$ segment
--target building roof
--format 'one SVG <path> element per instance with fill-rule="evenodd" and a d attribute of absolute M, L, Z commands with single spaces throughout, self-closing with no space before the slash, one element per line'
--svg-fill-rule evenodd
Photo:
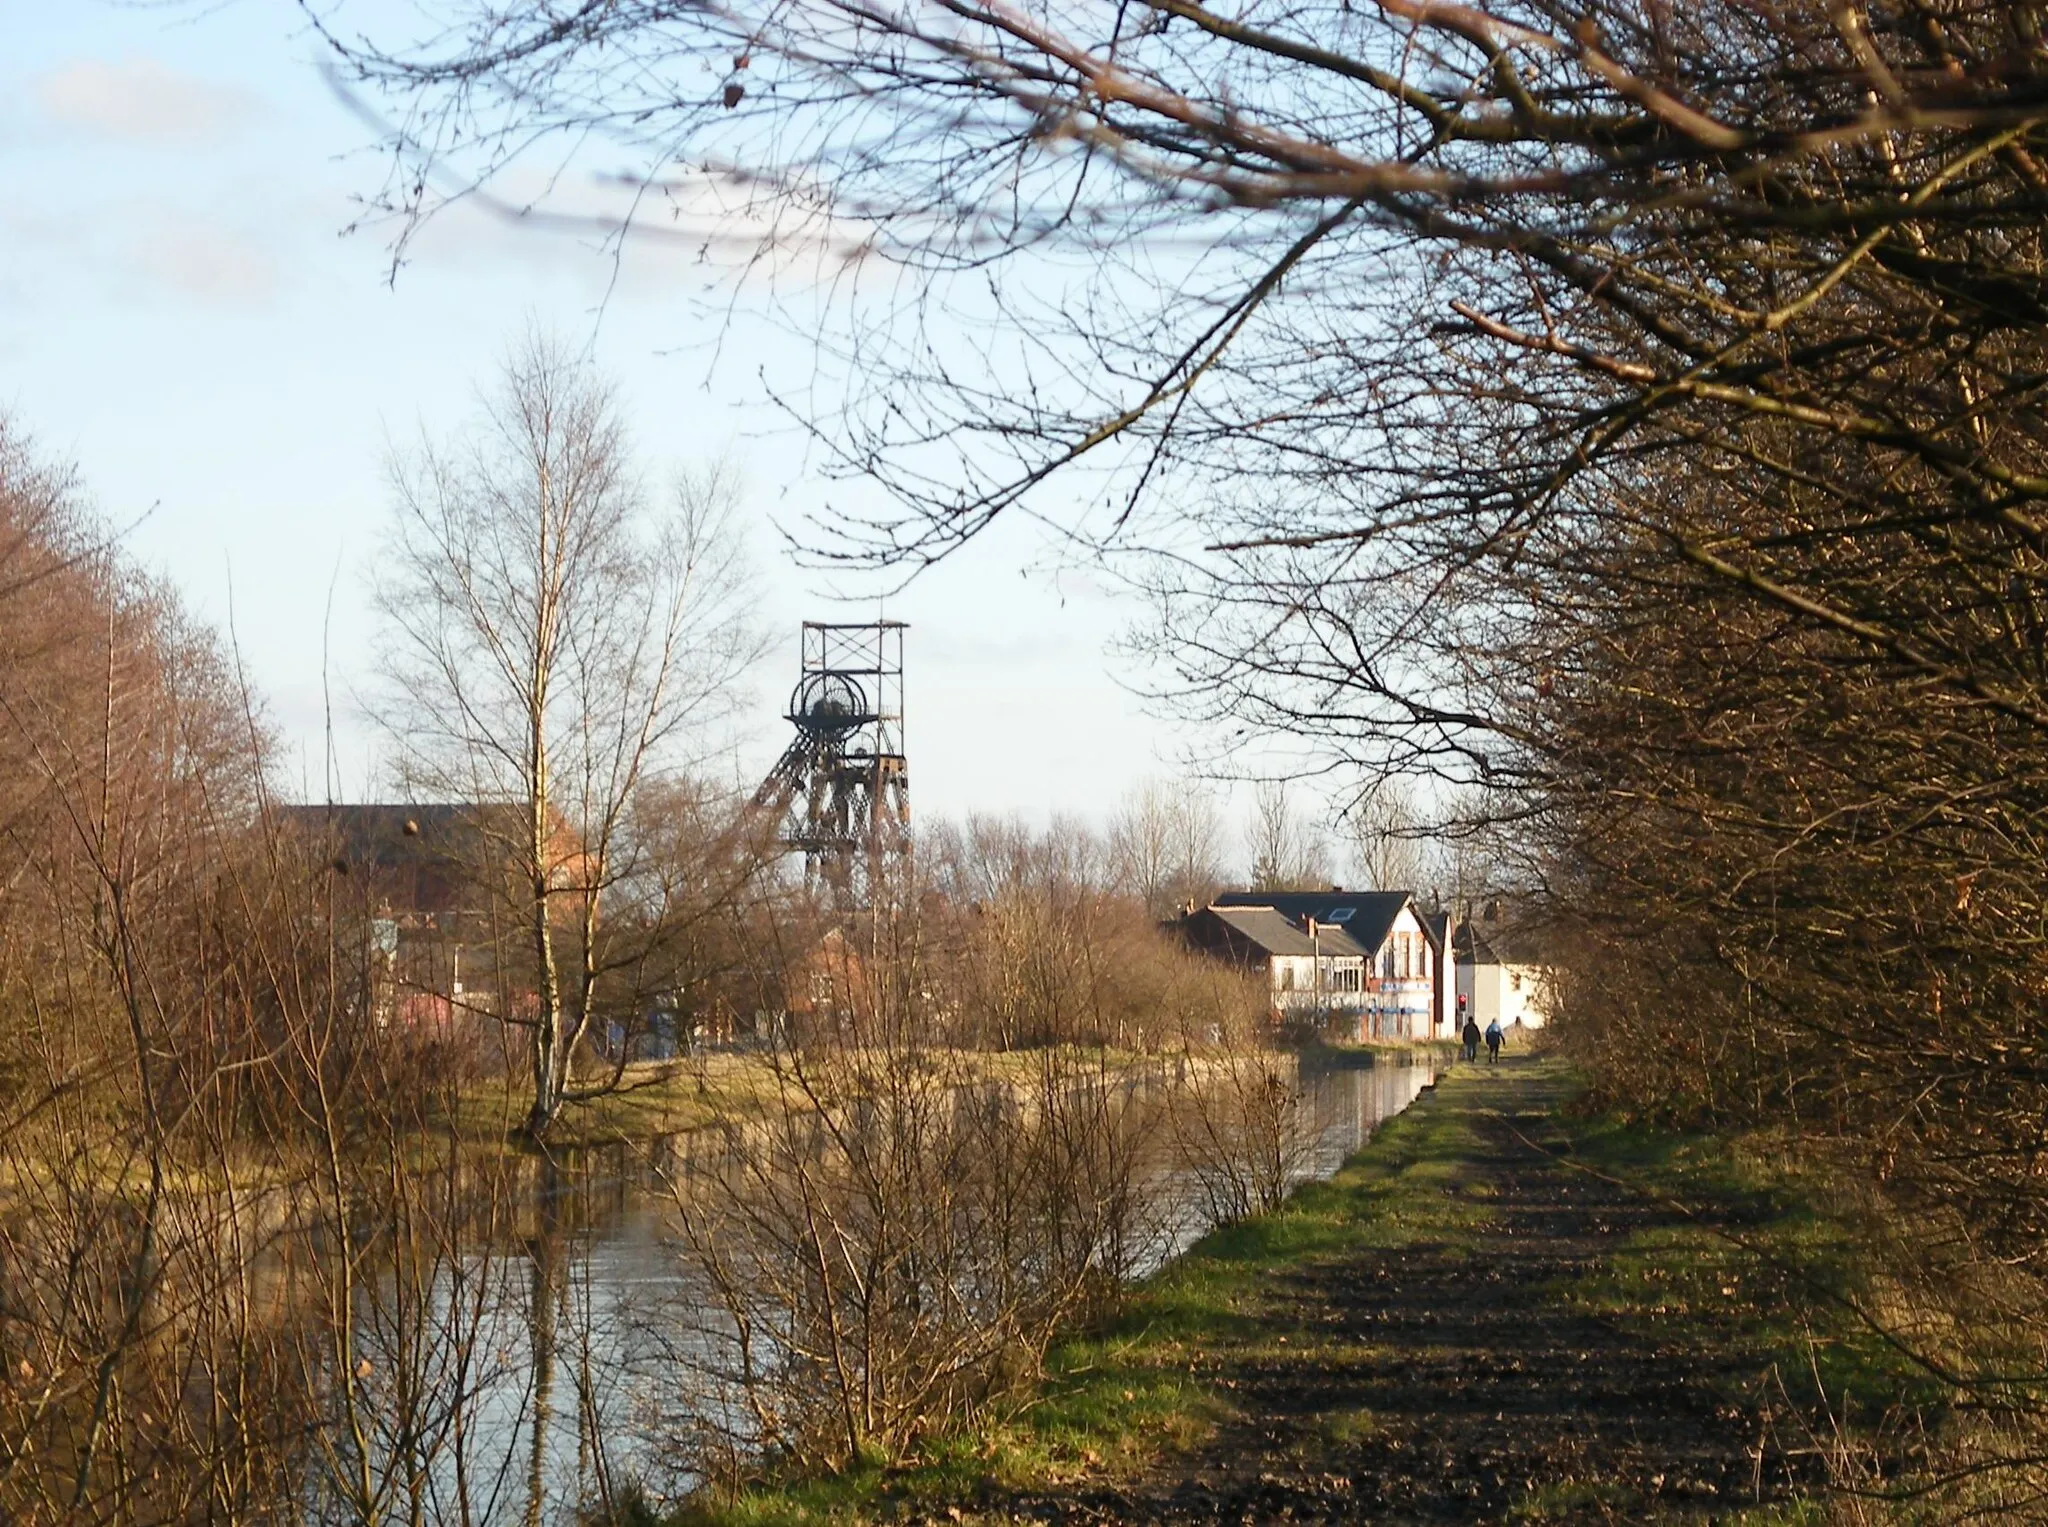
<path fill-rule="evenodd" d="M 433 858 L 475 860 L 484 844 L 494 836 L 517 842 L 525 818 L 521 807 L 505 803 L 376 803 L 290 806 L 279 807 L 278 818 L 286 826 L 311 835 L 330 835 L 343 855 L 354 862 L 386 868 Z"/>
<path fill-rule="evenodd" d="M 1469 921 L 1458 925 L 1453 936 L 1452 946 L 1454 957 L 1461 962 L 1482 965 L 1497 965 L 1501 962 L 1489 943 L 1477 933 Z"/>
<path fill-rule="evenodd" d="M 1271 906 L 1229 905 L 1217 903 L 1206 910 L 1218 920 L 1270 955 L 1291 955 L 1308 956 L 1317 952 L 1326 957 L 1363 957 L 1370 952 L 1339 926 L 1319 925 L 1318 935 L 1312 940 L 1304 929 Z"/>
<path fill-rule="evenodd" d="M 1477 965 L 1512 966 L 1541 965 L 1549 963 L 1541 940 L 1526 929 L 1492 924 L 1482 933 L 1471 921 L 1459 924 L 1453 939 L 1453 953 L 1458 960 Z"/>
<path fill-rule="evenodd" d="M 1333 890 L 1318 892 L 1222 892 L 1214 899 L 1214 908 L 1267 907 L 1298 927 L 1311 918 L 1323 926 L 1342 931 L 1361 953 L 1370 953 L 1381 946 L 1396 919 L 1413 898 L 1406 891 L 1355 891 Z"/>

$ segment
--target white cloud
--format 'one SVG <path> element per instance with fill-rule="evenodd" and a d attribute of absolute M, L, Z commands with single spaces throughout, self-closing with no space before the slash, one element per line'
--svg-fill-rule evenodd
<path fill-rule="evenodd" d="M 146 216 L 126 251 L 128 266 L 150 286 L 214 306 L 246 307 L 266 302 L 278 288 L 279 270 L 271 253 L 254 235 L 225 222 L 168 209 Z"/>
<path fill-rule="evenodd" d="M 251 109 L 253 102 L 244 92 L 184 74 L 149 58 L 137 57 L 116 61 L 82 60 L 65 66 L 39 80 L 35 94 L 43 111 L 52 121 L 112 138 L 155 143 L 190 143 L 214 139 Z"/>

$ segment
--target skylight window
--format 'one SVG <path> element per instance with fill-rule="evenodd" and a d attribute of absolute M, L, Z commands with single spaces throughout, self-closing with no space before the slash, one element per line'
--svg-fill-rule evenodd
<path fill-rule="evenodd" d="M 1349 905 L 1333 908 L 1324 920 L 1331 923 L 1343 923 L 1352 919 L 1358 908 Z"/>

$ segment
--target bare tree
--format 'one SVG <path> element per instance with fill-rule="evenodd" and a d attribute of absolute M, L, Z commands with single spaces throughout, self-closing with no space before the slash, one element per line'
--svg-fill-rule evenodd
<path fill-rule="evenodd" d="M 397 520 L 378 572 L 376 598 L 390 634 L 384 719 L 412 789 L 512 811 L 479 814 L 480 833 L 501 864 L 478 867 L 514 933 L 498 995 L 498 1017 L 527 1031 L 532 1093 L 527 1130 L 541 1136 L 571 1096 L 571 1061 L 609 1001 L 628 1008 L 643 995 L 623 988 L 636 957 L 607 943 L 600 904 L 639 874 L 631 811 L 641 791 L 675 770 L 733 702 L 733 685 L 752 655 L 729 479 L 715 472 L 684 479 L 666 513 L 650 508 L 608 388 L 559 346 L 536 336 L 515 351 L 473 431 L 457 446 L 427 444 L 391 466 Z"/>
<path fill-rule="evenodd" d="M 1428 872 L 1429 859 L 1424 826 L 1414 807 L 1409 785 L 1397 775 L 1378 779 L 1347 811 L 1342 824 L 1362 886 L 1390 890 L 1419 890 Z"/>
<path fill-rule="evenodd" d="M 1321 888 L 1328 880 L 1322 838 L 1313 825 L 1297 812 L 1286 781 L 1263 781 L 1255 788 L 1249 845 L 1251 861 L 1250 877 L 1252 889 L 1273 891 Z"/>
<path fill-rule="evenodd" d="M 1956 602 L 1929 590 L 1878 608 L 1796 562 L 1815 537 L 1874 546 L 1925 516 L 2008 568 L 2030 556 L 2043 484 L 2023 427 L 2000 433 L 1992 417 L 2034 407 L 2026 353 L 2043 326 L 2033 235 L 1984 239 L 1984 226 L 2030 230 L 2043 203 L 2035 94 L 2041 15 L 2033 3 L 1704 5 L 1685 13 L 1583 0 L 1308 5 L 1253 23 L 1188 0 L 873 7 L 855 0 L 717 9 L 654 0 L 594 9 L 566 27 L 553 6 L 470 4 L 430 48 L 336 45 L 359 78 L 404 103 L 388 200 L 408 229 L 453 184 L 466 196 L 548 131 L 606 134 L 646 154 L 650 187 L 684 210 L 707 200 L 694 164 L 726 164 L 782 221 L 915 266 L 908 313 L 852 299 L 819 339 L 846 367 L 813 416 L 844 466 L 893 486 L 901 511 L 821 529 L 824 554 L 901 566 L 944 555 L 1075 461 L 1119 458 L 1105 516 L 1065 521 L 1089 540 L 1148 553 L 1168 612 L 1160 639 L 1176 681 L 1210 709 L 1374 766 L 1396 760 L 1498 783 L 1527 771 L 1497 679 L 1527 655 L 1513 566 L 1545 528 L 1636 536 L 1663 559 L 1900 667 L 1902 682 L 1940 687 L 2038 726 L 2047 714 L 2027 673 L 1932 619 Z M 1666 513 L 1654 485 L 1685 460 L 1825 500 L 1793 542 L 1766 516 L 1729 541 Z M 1085 299 L 1037 302 L 1041 283 L 984 279 L 1005 258 L 1024 276 L 1048 248 L 1095 262 Z M 1926 356 L 1935 389 L 1902 412 L 1881 312 Z M 1792 438 L 1844 444 L 1869 470 L 1815 479 L 1781 447 Z M 1187 252 L 1187 279 L 1157 280 L 1159 242 Z M 957 474 L 928 470 L 939 445 L 958 453 Z"/>
<path fill-rule="evenodd" d="M 1119 887 L 1142 902 L 1154 917 L 1164 917 L 1189 900 L 1204 901 L 1222 880 L 1221 863 L 1222 821 L 1212 796 L 1193 782 L 1151 778 L 1131 788 L 1110 821 L 1107 846 L 1113 878 Z"/>

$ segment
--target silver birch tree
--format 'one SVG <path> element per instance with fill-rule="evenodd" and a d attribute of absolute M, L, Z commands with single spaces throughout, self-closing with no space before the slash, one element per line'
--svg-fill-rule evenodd
<path fill-rule="evenodd" d="M 534 335 L 511 353 L 472 430 L 453 444 L 428 440 L 390 464 L 396 517 L 376 575 L 376 601 L 385 623 L 383 719 L 410 789 L 475 804 L 478 838 L 489 846 L 478 882 L 496 901 L 532 992 L 497 992 L 497 1017 L 525 1031 L 533 1092 L 525 1129 L 538 1139 L 573 1097 L 571 1061 L 632 954 L 608 947 L 599 915 L 608 891 L 633 885 L 640 870 L 630 808 L 643 789 L 679 769 L 733 703 L 735 682 L 756 651 L 743 606 L 747 583 L 732 522 L 733 483 L 719 470 L 687 477 L 659 510 L 641 482 L 611 388 L 558 344 Z M 632 920 L 644 945 L 647 917 Z"/>

